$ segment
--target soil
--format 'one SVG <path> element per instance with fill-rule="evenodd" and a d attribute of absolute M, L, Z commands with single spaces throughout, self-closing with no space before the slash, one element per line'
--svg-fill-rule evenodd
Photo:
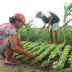
<path fill-rule="evenodd" d="M 35 66 L 29 66 L 31 65 L 21 63 L 21 64 L 18 65 L 20 67 L 21 71 L 22 72 L 52 72 L 52 70 L 48 71 L 46 69 L 46 71 L 38 68 Z M 0 72 L 13 72 L 14 70 L 17 66 L 17 65 L 6 65 L 3 59 L 2 61 L 0 58 Z"/>

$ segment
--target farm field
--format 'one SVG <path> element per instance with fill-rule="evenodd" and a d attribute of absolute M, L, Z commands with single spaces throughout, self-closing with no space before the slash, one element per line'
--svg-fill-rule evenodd
<path fill-rule="evenodd" d="M 72 58 L 71 45 L 65 45 L 64 47 L 64 44 L 61 44 L 57 45 L 44 43 L 32 42 L 22 41 L 23 45 L 24 43 L 24 48 L 22 48 L 26 51 L 33 53 L 34 57 L 34 58 L 35 59 L 31 60 L 26 56 L 19 55 L 16 53 L 13 54 L 13 56 L 17 59 L 21 60 L 23 62 L 21 63 L 27 64 L 32 67 L 34 67 L 34 66 L 38 68 L 39 69 L 46 71 L 50 71 L 61 72 L 65 72 L 63 71 L 67 72 L 71 72 L 72 68 L 72 60 L 71 62 Z"/>

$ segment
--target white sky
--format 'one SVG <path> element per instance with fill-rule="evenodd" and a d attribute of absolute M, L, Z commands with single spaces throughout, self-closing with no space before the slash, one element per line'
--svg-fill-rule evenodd
<path fill-rule="evenodd" d="M 35 24 L 36 22 L 35 26 L 40 27 L 43 25 L 41 20 L 39 19 L 35 19 L 35 12 L 39 10 L 40 12 L 40 10 L 45 11 L 43 10 L 48 10 L 55 13 L 56 14 L 60 17 L 60 21 L 61 20 L 59 25 L 63 25 L 63 20 L 62 22 L 63 18 L 63 11 L 64 7 L 63 9 L 65 3 L 71 3 L 72 1 L 72 0 L 1 0 L 0 3 L 0 24 L 8 22 L 9 18 L 10 17 L 14 15 L 16 13 L 20 13 L 24 14 L 24 15 L 26 19 L 26 21 L 28 21 L 34 19 Z"/>

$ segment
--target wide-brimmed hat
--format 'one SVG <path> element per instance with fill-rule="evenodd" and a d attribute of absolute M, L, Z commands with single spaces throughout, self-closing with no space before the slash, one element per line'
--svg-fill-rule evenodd
<path fill-rule="evenodd" d="M 37 11 L 36 13 L 36 17 L 37 19 L 38 15 L 42 13 L 42 11 Z"/>

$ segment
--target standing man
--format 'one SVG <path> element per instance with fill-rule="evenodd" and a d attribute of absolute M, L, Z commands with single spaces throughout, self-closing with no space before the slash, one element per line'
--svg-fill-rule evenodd
<path fill-rule="evenodd" d="M 44 25 L 43 26 L 37 33 L 39 33 L 45 28 L 46 24 L 48 24 L 47 27 L 48 29 L 49 27 L 49 31 L 50 39 L 48 43 L 52 44 L 53 43 L 52 40 L 52 30 L 54 33 L 54 44 L 58 44 L 57 39 L 57 30 L 59 30 L 59 21 L 60 21 L 59 17 L 55 14 L 51 12 L 47 11 L 43 12 L 44 11 L 37 11 L 36 14 L 36 19 L 38 17 L 39 18 L 43 21 Z"/>

